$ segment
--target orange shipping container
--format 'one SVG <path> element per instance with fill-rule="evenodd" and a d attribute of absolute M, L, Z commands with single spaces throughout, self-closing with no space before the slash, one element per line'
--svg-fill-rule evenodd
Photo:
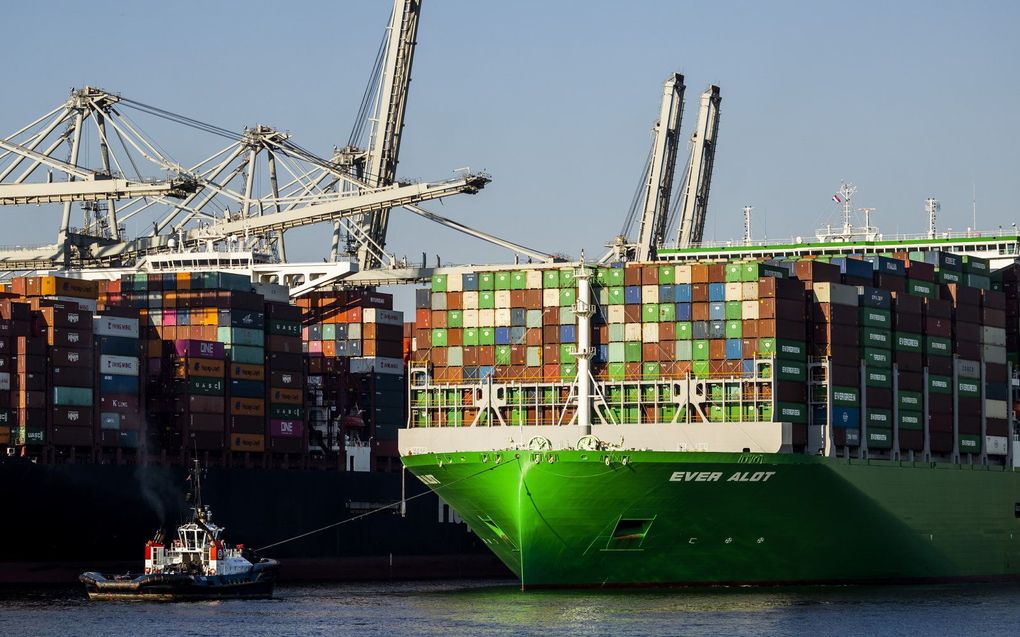
<path fill-rule="evenodd" d="M 265 447 L 265 438 L 263 435 L 249 434 L 230 434 L 230 450 L 242 452 L 263 452 Z"/>
<path fill-rule="evenodd" d="M 65 296 L 88 299 L 98 299 L 98 283 L 94 281 L 53 276 L 39 277 L 39 294 L 45 296 Z"/>
<path fill-rule="evenodd" d="M 239 379 L 257 381 L 262 381 L 265 377 L 265 367 L 261 365 L 233 363 L 230 366 L 230 377 L 233 379 Z"/>
<path fill-rule="evenodd" d="M 303 400 L 303 392 L 299 389 L 290 389 L 274 387 L 270 389 L 270 402 L 275 403 L 302 405 Z"/>
<path fill-rule="evenodd" d="M 219 360 L 205 359 L 182 357 L 175 371 L 175 375 L 179 378 L 185 378 L 189 376 L 201 377 L 220 378 L 224 377 L 225 364 L 223 360 Z"/>
<path fill-rule="evenodd" d="M 328 340 L 330 341 L 322 341 L 322 352 L 324 356 L 329 357 L 336 357 L 336 341 Z"/>
<path fill-rule="evenodd" d="M 249 398 L 230 398 L 230 409 L 229 413 L 232 415 L 247 416 L 264 416 L 265 412 L 265 402 L 263 399 Z"/>

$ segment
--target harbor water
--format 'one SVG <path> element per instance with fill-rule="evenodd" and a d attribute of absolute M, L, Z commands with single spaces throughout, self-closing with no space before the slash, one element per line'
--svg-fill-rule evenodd
<path fill-rule="evenodd" d="M 0 590 L 0 635 L 166 635 L 176 637 L 195 635 L 248 635 L 252 636 L 441 634 L 445 637 L 495 635 L 812 635 L 929 635 L 1014 634 L 1020 618 L 1020 584 L 978 584 L 937 586 L 738 588 L 607 591 L 520 591 L 512 581 L 448 581 L 436 582 L 280 585 L 273 600 L 184 603 L 89 603 L 81 589 Z"/>

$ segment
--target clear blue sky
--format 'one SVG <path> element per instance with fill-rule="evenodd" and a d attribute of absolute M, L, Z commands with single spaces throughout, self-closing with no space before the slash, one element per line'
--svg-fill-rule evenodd
<path fill-rule="evenodd" d="M 705 238 L 738 239 L 743 204 L 756 206 L 756 237 L 809 235 L 817 224 L 837 214 L 830 197 L 844 177 L 858 183 L 857 205 L 877 208 L 875 219 L 886 232 L 924 230 L 923 198 L 934 195 L 943 202 L 940 227 L 962 230 L 970 223 L 972 182 L 977 188 L 979 227 L 990 228 L 1020 220 L 1017 186 L 1020 154 L 1020 2 L 616 2 L 424 0 L 400 171 L 405 178 L 442 179 L 461 166 L 488 170 L 495 181 L 480 194 L 429 206 L 439 212 L 545 251 L 592 254 L 619 231 L 648 149 L 663 79 L 675 69 L 686 74 L 688 90 L 684 137 L 695 121 L 697 95 L 711 82 L 721 86 L 723 115 Z M 6 57 L 0 131 L 10 133 L 64 100 L 69 88 L 87 83 L 231 129 L 259 122 L 290 131 L 298 143 L 323 155 L 346 140 L 389 13 L 389 2 L 9 2 L 4 9 Z M 389 247 L 399 254 L 440 253 L 445 262 L 506 262 L 508 252 L 428 224 L 398 210 L 391 224 Z M 222 141 L 176 132 L 167 139 L 149 131 L 188 164 Z M 291 258 L 321 259 L 329 248 L 322 231 L 295 231 L 289 242 Z M 26 223 L 9 231 L 2 244 L 51 240 L 57 228 Z"/>

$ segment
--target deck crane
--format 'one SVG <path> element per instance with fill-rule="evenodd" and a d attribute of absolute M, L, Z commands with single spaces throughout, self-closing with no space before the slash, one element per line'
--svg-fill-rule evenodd
<path fill-rule="evenodd" d="M 362 150 L 356 147 L 356 134 L 352 134 L 350 142 L 341 152 L 343 158 L 341 162 L 349 167 L 352 176 L 374 189 L 394 184 L 406 110 L 422 0 L 394 0 L 392 11 L 383 48 L 377 86 L 370 84 L 368 91 L 377 90 L 374 96 L 366 95 L 366 103 L 374 99 L 374 111 L 371 117 L 373 123 L 367 150 Z M 389 208 L 365 215 L 357 222 L 361 234 L 381 250 L 385 248 L 389 216 Z M 362 268 L 374 268 L 382 265 L 379 259 L 363 241 L 357 252 L 358 261 Z M 340 244 L 340 226 L 335 226 L 332 253 L 334 260 Z"/>
<path fill-rule="evenodd" d="M 655 125 L 652 145 L 640 192 L 636 195 L 622 232 L 609 246 L 609 250 L 600 260 L 600 264 L 623 259 L 635 259 L 642 261 L 654 259 L 656 251 L 662 246 L 665 237 L 674 177 L 685 89 L 683 74 L 674 73 L 664 82 L 659 117 Z M 627 238 L 632 231 L 639 205 L 641 212 L 636 243 Z"/>
<path fill-rule="evenodd" d="M 654 259 L 657 251 L 664 243 L 677 153 L 685 87 L 683 75 L 674 73 L 664 84 L 660 113 L 653 145 L 651 161 L 644 196 L 644 205 L 641 219 L 636 257 L 640 262 Z"/>
<path fill-rule="evenodd" d="M 711 85 L 701 96 L 697 125 L 692 138 L 691 154 L 683 190 L 680 219 L 677 232 L 677 248 L 687 248 L 698 246 L 702 242 L 714 161 L 719 122 L 719 108 L 721 99 L 718 86 Z"/>

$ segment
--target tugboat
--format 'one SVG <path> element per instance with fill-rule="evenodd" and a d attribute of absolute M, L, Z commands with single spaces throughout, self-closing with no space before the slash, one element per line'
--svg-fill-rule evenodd
<path fill-rule="evenodd" d="M 242 545 L 231 547 L 220 538 L 225 529 L 213 523 L 210 507 L 202 505 L 199 464 L 196 459 L 190 475 L 195 498 L 192 521 L 178 527 L 178 537 L 166 547 L 161 530 L 145 546 L 144 572 L 140 575 L 109 576 L 94 572 L 83 573 L 79 577 L 91 600 L 140 600 L 173 601 L 233 598 L 256 599 L 271 599 L 280 563 L 271 559 L 258 559 Z"/>

